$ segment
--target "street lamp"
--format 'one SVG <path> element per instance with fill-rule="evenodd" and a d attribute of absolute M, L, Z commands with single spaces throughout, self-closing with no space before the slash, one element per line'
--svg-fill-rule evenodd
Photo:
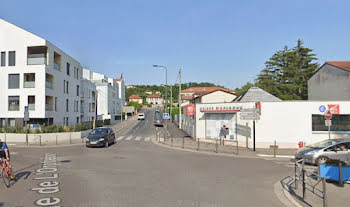
<path fill-rule="evenodd" d="M 168 105 L 167 90 L 167 68 L 166 66 L 158 65 L 153 65 L 153 67 L 158 68 L 164 68 L 166 73 L 165 75 L 165 79 L 166 85 L 165 89 L 166 103 L 165 112 L 168 113 Z M 168 131 L 168 119 L 166 119 L 166 131 Z M 166 135 L 164 136 L 167 136 L 167 132 L 165 133 Z"/>

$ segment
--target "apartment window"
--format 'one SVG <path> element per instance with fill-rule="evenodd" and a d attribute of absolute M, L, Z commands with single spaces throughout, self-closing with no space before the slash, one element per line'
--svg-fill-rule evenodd
<path fill-rule="evenodd" d="M 69 124 L 69 117 L 66 117 L 66 126 L 70 125 Z"/>
<path fill-rule="evenodd" d="M 55 97 L 55 107 L 54 105 L 55 108 L 56 113 L 57 111 L 57 97 Z"/>
<path fill-rule="evenodd" d="M 79 101 L 76 101 L 76 112 L 79 112 Z"/>
<path fill-rule="evenodd" d="M 69 99 L 66 99 L 66 112 L 69 112 Z"/>
<path fill-rule="evenodd" d="M 35 73 L 24 73 L 24 88 L 35 88 Z"/>
<path fill-rule="evenodd" d="M 64 93 L 66 93 L 66 81 L 64 79 L 63 90 L 64 88 Z"/>
<path fill-rule="evenodd" d="M 67 63 L 66 71 L 67 75 L 70 75 L 70 65 L 71 64 Z"/>
<path fill-rule="evenodd" d="M 55 69 L 59 71 L 61 70 L 61 55 L 57 54 L 59 53 L 54 52 L 54 69 Z"/>
<path fill-rule="evenodd" d="M 77 73 L 76 77 L 79 81 L 79 68 L 76 69 Z"/>
<path fill-rule="evenodd" d="M 28 110 L 34 111 L 35 109 L 35 96 L 28 96 Z"/>
<path fill-rule="evenodd" d="M 89 112 L 91 112 L 91 103 L 89 103 Z"/>
<path fill-rule="evenodd" d="M 15 66 L 15 64 L 16 58 L 15 60 L 16 52 L 14 51 L 10 51 L 9 54 L 9 66 Z"/>
<path fill-rule="evenodd" d="M 37 46 L 33 47 L 28 47 L 27 50 L 27 64 L 30 65 L 38 65 L 47 64 L 47 51 L 49 49 L 45 46 Z"/>
<path fill-rule="evenodd" d="M 77 96 L 79 96 L 80 88 L 79 84 L 78 86 L 77 84 L 77 90 L 76 88 Z"/>
<path fill-rule="evenodd" d="M 2 68 L 4 66 L 6 66 L 6 52 L 1 52 L 1 64 Z"/>
<path fill-rule="evenodd" d="M 11 111 L 19 111 L 19 96 L 9 96 L 8 99 L 8 110 Z"/>
<path fill-rule="evenodd" d="M 8 77 L 8 88 L 11 89 L 18 89 L 19 87 L 19 74 L 9 74 Z"/>
<path fill-rule="evenodd" d="M 78 125 L 79 121 L 79 117 L 76 117 L 76 122 Z"/>
<path fill-rule="evenodd" d="M 69 91 L 69 83 L 70 82 L 66 81 L 66 92 L 68 95 Z"/>

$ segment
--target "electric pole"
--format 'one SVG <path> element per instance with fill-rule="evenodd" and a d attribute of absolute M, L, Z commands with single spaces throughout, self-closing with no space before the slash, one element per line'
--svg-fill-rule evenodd
<path fill-rule="evenodd" d="M 172 105 L 173 101 L 172 88 L 172 84 L 170 87 L 171 96 L 170 101 L 170 120 L 172 120 Z"/>
<path fill-rule="evenodd" d="M 181 68 L 180 66 L 179 73 L 179 92 L 178 96 L 179 112 L 179 129 L 183 128 L 182 127 L 182 120 L 181 116 L 182 118 L 181 114 L 182 112 L 181 105 L 182 101 L 181 100 Z"/>

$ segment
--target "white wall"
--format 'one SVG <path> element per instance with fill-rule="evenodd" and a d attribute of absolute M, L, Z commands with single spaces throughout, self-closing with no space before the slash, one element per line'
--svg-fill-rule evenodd
<path fill-rule="evenodd" d="M 220 91 L 217 91 L 210 93 L 201 97 L 201 103 L 218 103 L 231 102 L 237 97 L 234 95 L 226 92 Z"/>

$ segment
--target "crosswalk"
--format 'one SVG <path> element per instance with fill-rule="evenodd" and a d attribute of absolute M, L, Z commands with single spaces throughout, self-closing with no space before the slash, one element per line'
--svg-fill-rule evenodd
<path fill-rule="evenodd" d="M 117 136 L 117 141 L 133 141 L 131 140 L 136 141 L 145 141 L 147 142 L 151 140 L 151 137 L 147 137 L 135 136 L 137 137 L 131 136 L 119 136 L 118 138 Z"/>

